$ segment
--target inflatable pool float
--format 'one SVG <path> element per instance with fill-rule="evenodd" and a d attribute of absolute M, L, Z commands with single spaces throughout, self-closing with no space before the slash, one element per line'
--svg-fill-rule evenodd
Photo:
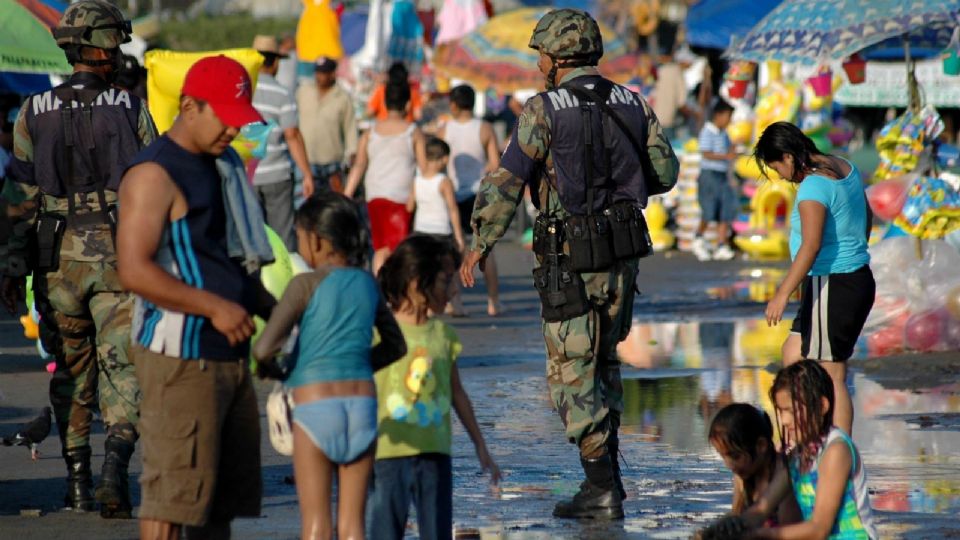
<path fill-rule="evenodd" d="M 748 229 L 734 237 L 735 243 L 740 250 L 754 258 L 768 260 L 782 260 L 789 257 L 788 233 L 789 222 L 786 217 L 792 209 L 796 191 L 795 185 L 781 180 L 771 180 L 761 184 L 750 203 L 751 212 Z M 778 213 L 785 217 L 782 221 L 778 220 Z"/>
<path fill-rule="evenodd" d="M 663 205 L 658 202 L 651 202 L 646 208 L 644 213 L 652 243 L 655 251 L 659 251 L 668 250 L 672 248 L 675 242 L 675 237 L 670 231 L 666 229 L 666 224 L 668 220 L 668 215 Z"/>

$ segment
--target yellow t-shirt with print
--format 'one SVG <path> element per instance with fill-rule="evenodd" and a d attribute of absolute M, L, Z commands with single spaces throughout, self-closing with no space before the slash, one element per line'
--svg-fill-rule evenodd
<path fill-rule="evenodd" d="M 451 454 L 451 379 L 453 366 L 462 349 L 462 345 L 453 329 L 438 319 L 432 319 L 423 325 L 399 324 L 407 345 L 407 354 L 402 359 L 375 373 L 378 399 L 378 434 L 376 459 L 405 457 L 428 453 Z"/>

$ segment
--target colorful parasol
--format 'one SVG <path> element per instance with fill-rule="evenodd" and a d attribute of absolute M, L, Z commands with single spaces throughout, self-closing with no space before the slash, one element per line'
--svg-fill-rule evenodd
<path fill-rule="evenodd" d="M 544 77 L 537 68 L 538 54 L 527 45 L 538 20 L 549 11 L 548 7 L 518 9 L 494 17 L 477 29 L 456 42 L 439 50 L 435 59 L 436 70 L 449 77 L 465 80 L 479 89 L 493 88 L 501 92 L 507 93 L 519 90 L 542 88 L 544 84 Z M 625 82 L 631 78 L 637 59 L 627 52 L 626 44 L 608 27 L 600 23 L 604 47 L 604 55 L 600 63 L 600 71 L 609 78 L 618 82 Z"/>
<path fill-rule="evenodd" d="M 932 41 L 945 40 L 939 45 L 944 46 L 949 42 L 950 32 L 942 29 L 955 27 L 960 9 L 960 0 L 786 0 L 767 15 L 747 34 L 727 50 L 726 55 L 731 58 L 756 61 L 777 60 L 793 63 L 813 64 L 826 60 L 839 60 L 893 38 L 904 36 L 917 40 L 916 46 L 932 46 Z"/>
<path fill-rule="evenodd" d="M 0 0 L 0 71 L 23 73 L 69 73 L 71 69 L 62 51 L 56 44 L 49 30 L 33 13 L 15 0 Z"/>

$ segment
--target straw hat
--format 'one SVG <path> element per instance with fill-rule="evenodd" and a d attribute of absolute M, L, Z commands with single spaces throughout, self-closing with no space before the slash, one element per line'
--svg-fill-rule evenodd
<path fill-rule="evenodd" d="M 268 54 L 285 59 L 288 55 L 279 53 L 279 45 L 277 40 L 274 36 L 264 35 L 257 35 L 253 41 L 252 48 L 263 54 Z"/>

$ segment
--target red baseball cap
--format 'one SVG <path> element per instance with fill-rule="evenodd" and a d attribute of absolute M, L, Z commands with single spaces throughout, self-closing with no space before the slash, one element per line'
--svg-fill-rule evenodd
<path fill-rule="evenodd" d="M 186 74 L 181 94 L 202 100 L 210 105 L 219 119 L 226 125 L 238 128 L 254 122 L 263 123 L 263 118 L 251 103 L 253 90 L 250 78 L 245 68 L 238 62 L 224 55 L 204 57 L 192 65 Z"/>

